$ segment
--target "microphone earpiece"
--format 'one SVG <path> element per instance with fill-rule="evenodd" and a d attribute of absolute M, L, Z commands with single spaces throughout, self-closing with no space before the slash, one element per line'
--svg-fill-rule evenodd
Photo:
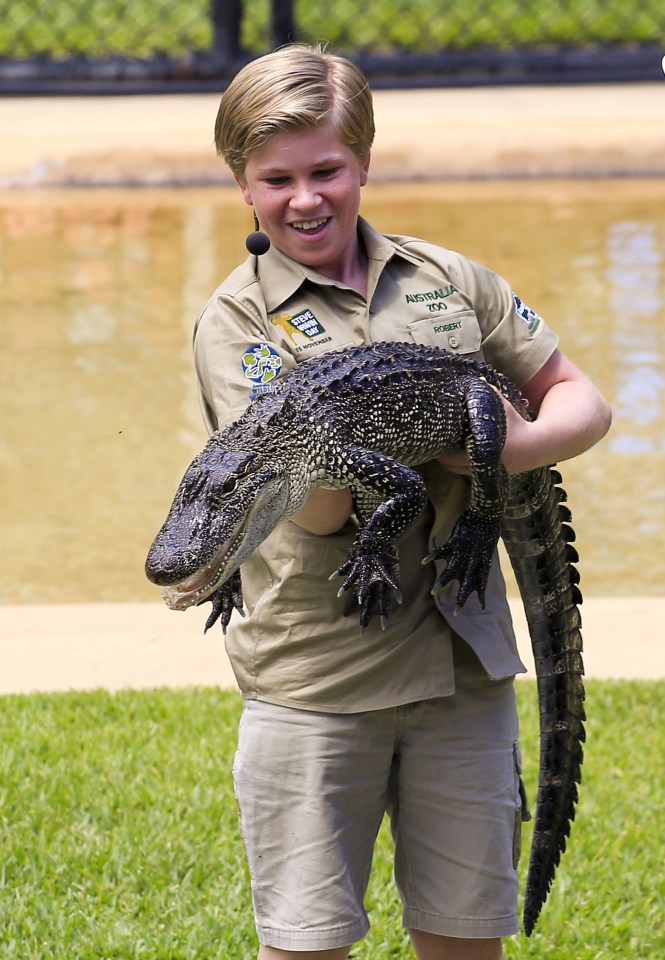
<path fill-rule="evenodd" d="M 270 247 L 270 240 L 268 236 L 259 229 L 259 223 L 255 212 L 254 214 L 255 230 L 246 237 L 246 246 L 249 253 L 253 255 L 258 256 L 265 254 Z"/>

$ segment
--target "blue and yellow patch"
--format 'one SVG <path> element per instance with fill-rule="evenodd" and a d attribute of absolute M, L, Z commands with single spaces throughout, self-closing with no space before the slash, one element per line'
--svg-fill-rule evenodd
<path fill-rule="evenodd" d="M 283 365 L 283 360 L 275 348 L 265 343 L 259 343 L 248 349 L 242 356 L 242 365 L 244 377 L 254 385 L 250 396 L 252 400 L 263 393 L 270 393 Z"/>

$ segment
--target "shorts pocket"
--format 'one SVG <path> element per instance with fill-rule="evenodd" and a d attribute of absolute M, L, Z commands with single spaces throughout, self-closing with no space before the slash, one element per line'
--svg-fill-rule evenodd
<path fill-rule="evenodd" d="M 513 756 L 515 776 L 515 817 L 513 839 L 513 868 L 517 869 L 520 860 L 522 841 L 522 823 L 528 822 L 531 818 L 525 786 L 522 777 L 522 758 L 519 744 L 516 740 L 513 745 Z"/>

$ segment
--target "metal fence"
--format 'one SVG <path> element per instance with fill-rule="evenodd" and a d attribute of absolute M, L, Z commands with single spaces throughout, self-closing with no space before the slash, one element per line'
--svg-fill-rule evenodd
<path fill-rule="evenodd" d="M 220 89 L 244 62 L 290 40 L 327 42 L 330 48 L 351 57 L 366 71 L 375 86 L 439 86 L 484 83 L 567 82 L 662 79 L 661 61 L 665 48 L 665 4 L 660 0 L 385 0 L 285 0 L 155 0 L 143 4 L 124 0 L 0 0 L 0 93 L 117 93 Z"/>

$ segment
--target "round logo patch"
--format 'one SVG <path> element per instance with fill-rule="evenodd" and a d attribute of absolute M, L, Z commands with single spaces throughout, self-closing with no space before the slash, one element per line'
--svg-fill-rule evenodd
<path fill-rule="evenodd" d="M 244 376 L 255 384 L 260 385 L 268 384 L 278 376 L 283 364 L 282 359 L 277 351 L 271 346 L 263 342 L 250 348 L 242 357 L 242 364 Z"/>

